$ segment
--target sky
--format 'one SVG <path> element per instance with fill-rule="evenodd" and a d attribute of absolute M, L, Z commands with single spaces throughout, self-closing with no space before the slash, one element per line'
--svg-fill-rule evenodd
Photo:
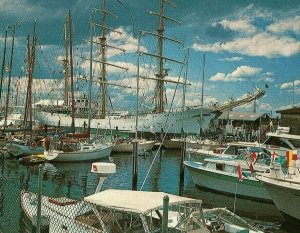
<path fill-rule="evenodd" d="M 165 22 L 165 35 L 183 43 L 166 42 L 164 46 L 165 56 L 183 62 L 185 66 L 169 61 L 165 62 L 169 80 L 180 80 L 189 84 L 186 89 L 185 104 L 189 106 L 201 104 L 201 88 L 204 84 L 204 105 L 210 105 L 214 103 L 223 104 L 232 99 L 238 99 L 255 91 L 255 87 L 266 90 L 266 95 L 256 102 L 256 111 L 274 114 L 279 110 L 299 105 L 300 99 L 300 2 L 296 0 L 221 0 L 172 0 L 176 6 L 165 4 L 165 15 L 175 19 L 180 23 Z M 79 97 L 87 90 L 88 84 L 81 79 L 89 76 L 89 70 L 90 32 L 89 22 L 92 16 L 94 21 L 101 24 L 100 12 L 94 8 L 101 8 L 102 0 L 63 0 L 59 1 L 35 0 L 0 0 L 0 34 L 1 62 L 4 43 L 5 28 L 16 25 L 16 31 L 12 77 L 14 94 L 18 88 L 18 97 L 26 93 L 26 34 L 32 35 L 33 25 L 35 21 L 38 41 L 34 74 L 35 82 L 34 93 L 36 100 L 48 98 L 61 99 L 63 91 L 63 69 L 60 63 L 64 56 L 64 21 L 69 9 L 72 13 L 73 31 L 75 88 Z M 124 49 L 125 53 L 111 49 L 107 49 L 107 60 L 116 65 L 126 68 L 126 70 L 110 66 L 107 68 L 109 80 L 113 83 L 131 88 L 110 86 L 108 90 L 114 109 L 131 109 L 135 106 L 138 38 L 140 31 L 156 32 L 157 24 L 157 17 L 149 12 L 158 12 L 158 0 L 106 0 L 107 10 L 119 17 L 108 16 L 107 25 L 116 31 L 109 31 L 107 38 L 108 44 Z M 153 81 L 147 79 L 140 82 L 140 101 L 144 108 L 151 108 L 155 85 Z M 183 104 L 182 85 L 176 85 L 170 82 L 165 85 L 168 107 L 172 102 L 172 97 L 176 91 L 173 106 L 179 107 Z M 140 75 L 155 76 L 156 62 L 143 54 L 140 58 Z M 156 43 L 154 38 L 143 33 L 140 40 L 140 50 L 144 52 L 156 52 Z M 236 108 L 239 111 L 254 111 L 253 103 Z M 12 30 L 9 29 L 7 60 L 9 60 Z M 97 41 L 100 34 L 100 27 L 94 29 L 93 40 Z M 95 85 L 93 93 L 93 101 L 99 101 L 98 89 Z M 98 46 L 93 44 L 93 57 L 99 57 Z M 93 74 L 96 78 L 99 67 L 95 62 Z M 3 77 L 8 81 L 8 72 Z M 7 84 L 5 80 L 4 91 Z M 12 98 L 17 98 L 15 93 Z M 205 53 L 205 63 L 203 58 Z"/>

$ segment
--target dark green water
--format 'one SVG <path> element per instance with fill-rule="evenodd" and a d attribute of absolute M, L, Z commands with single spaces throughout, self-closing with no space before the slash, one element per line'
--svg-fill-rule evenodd
<path fill-rule="evenodd" d="M 25 188 L 31 191 L 37 191 L 38 166 L 27 167 L 19 165 L 17 161 L 13 159 L 5 158 L 0 165 L 0 228 L 3 233 L 26 232 L 23 224 L 21 224 L 22 217 L 19 198 L 20 189 Z M 284 220 L 275 205 L 243 199 L 226 196 L 195 187 L 189 174 L 186 170 L 185 177 L 184 196 L 202 199 L 204 207 L 226 207 L 232 211 L 235 203 L 236 213 L 243 217 L 249 219 L 254 223 L 264 228 L 265 232 L 300 232 L 300 230 Z M 98 175 L 91 173 L 91 162 L 86 162 L 82 163 L 62 163 L 56 164 L 46 163 L 43 168 L 43 193 L 49 196 L 65 196 L 76 199 L 82 199 L 84 196 L 93 194 L 98 182 Z M 154 162 L 148 178 L 145 183 L 143 190 L 162 191 L 178 195 L 180 151 L 172 150 L 164 151 L 161 159 L 157 158 Z M 131 154 L 113 154 L 110 159 L 117 165 L 117 173 L 108 177 L 104 184 L 103 189 L 111 188 L 126 189 L 131 189 L 131 179 L 132 161 Z M 145 157 L 139 157 L 138 186 L 139 190 L 155 156 L 155 151 L 152 155 Z"/>

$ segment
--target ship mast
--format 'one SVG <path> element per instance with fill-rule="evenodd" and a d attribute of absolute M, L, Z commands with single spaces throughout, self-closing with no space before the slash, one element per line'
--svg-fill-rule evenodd
<path fill-rule="evenodd" d="M 164 4 L 168 4 L 174 7 L 177 7 L 172 1 L 168 0 L 159 0 L 159 12 L 147 11 L 152 15 L 157 16 L 159 21 L 158 26 L 156 33 L 146 32 L 148 31 L 143 31 L 144 34 L 148 34 L 157 37 L 157 53 L 153 54 L 145 52 L 140 51 L 139 53 L 155 57 L 158 61 L 157 68 L 157 73 L 155 78 L 145 77 L 140 78 L 152 79 L 156 80 L 155 101 L 155 112 L 160 113 L 165 112 L 165 103 L 164 94 L 165 96 L 164 87 L 164 82 L 170 80 L 164 80 L 167 75 L 166 70 L 164 67 L 164 62 L 169 61 L 181 64 L 183 65 L 185 63 L 164 56 L 164 52 L 163 50 L 164 44 L 164 40 L 169 40 L 183 45 L 183 43 L 172 38 L 164 36 L 164 24 L 165 20 L 167 20 L 180 25 L 180 22 L 168 16 L 164 15 Z M 177 82 L 175 83 L 181 83 Z"/>
<path fill-rule="evenodd" d="M 159 22 L 159 26 L 157 30 L 158 38 L 158 57 L 159 55 L 158 64 L 158 74 L 156 74 L 157 78 L 161 80 L 157 80 L 157 91 L 156 104 L 156 108 L 158 112 L 164 112 L 164 83 L 163 79 L 167 75 L 163 73 L 164 64 L 163 61 L 163 43 L 164 23 L 164 17 L 163 19 L 164 9 L 163 0 L 160 0 Z"/>
<path fill-rule="evenodd" d="M 8 28 L 10 27 L 7 27 L 5 33 L 4 45 L 3 52 L 2 64 L 1 68 L 1 72 L 0 87 L 0 105 L 2 108 L 2 88 L 3 84 L 4 72 L 5 68 L 6 56 L 7 38 Z"/>
<path fill-rule="evenodd" d="M 121 66 L 120 66 L 107 62 L 107 58 L 106 53 L 107 48 L 114 49 L 118 50 L 124 53 L 125 51 L 124 49 L 120 48 L 107 44 L 107 40 L 106 36 L 108 31 L 114 32 L 119 34 L 119 35 L 123 34 L 119 31 L 118 31 L 106 26 L 107 16 L 111 16 L 115 18 L 118 18 L 118 16 L 106 10 L 106 0 L 102 0 L 102 8 L 100 9 L 95 9 L 95 11 L 100 11 L 102 14 L 101 24 L 96 23 L 92 21 L 91 23 L 92 23 L 94 27 L 100 27 L 101 29 L 100 42 L 94 41 L 91 39 L 90 43 L 98 44 L 100 47 L 100 55 L 99 60 L 97 60 L 91 59 L 91 61 L 95 62 L 100 63 L 100 75 L 99 80 L 101 95 L 101 107 L 100 118 L 103 119 L 105 118 L 107 109 L 106 105 L 107 95 L 107 86 L 110 85 L 119 86 L 123 87 L 121 85 L 117 85 L 112 83 L 109 83 L 107 79 L 107 66 L 110 66 L 124 70 L 128 70 L 129 69 Z M 88 60 L 90 59 L 83 58 L 84 59 Z"/>
<path fill-rule="evenodd" d="M 106 22 L 106 0 L 103 0 L 102 3 L 102 25 L 103 25 L 102 29 L 102 33 L 100 39 L 100 56 L 101 65 L 100 63 L 101 69 L 101 78 L 100 76 L 101 84 L 100 83 L 101 91 L 101 102 L 102 100 L 101 107 L 101 112 L 100 116 L 103 120 L 105 118 L 106 112 L 106 89 L 107 91 L 106 84 L 106 59 L 106 26 L 105 28 Z"/>

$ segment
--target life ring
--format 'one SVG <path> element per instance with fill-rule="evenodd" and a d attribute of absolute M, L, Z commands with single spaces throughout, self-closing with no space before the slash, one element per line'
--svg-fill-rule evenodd
<path fill-rule="evenodd" d="M 36 148 L 37 146 L 36 142 L 33 142 L 31 145 L 32 148 Z"/>

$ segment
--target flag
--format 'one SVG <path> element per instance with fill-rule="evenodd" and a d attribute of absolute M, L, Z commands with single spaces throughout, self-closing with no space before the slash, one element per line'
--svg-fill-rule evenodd
<path fill-rule="evenodd" d="M 257 158 L 257 153 L 256 152 L 252 152 L 251 155 L 251 156 L 253 163 L 255 163 Z"/>
<path fill-rule="evenodd" d="M 297 160 L 298 158 L 297 154 L 297 150 L 293 150 L 292 155 L 292 160 Z"/>
<path fill-rule="evenodd" d="M 242 168 L 240 162 L 237 167 L 237 174 L 238 176 L 237 177 L 239 181 L 242 181 L 243 179 L 242 172 Z"/>
<path fill-rule="evenodd" d="M 287 150 L 286 153 L 286 164 L 287 168 L 291 166 L 292 165 L 291 162 L 292 164 L 293 151 L 291 150 Z"/>
<path fill-rule="evenodd" d="M 276 152 L 274 150 L 272 154 L 271 153 L 272 158 L 272 162 L 275 162 L 275 160 L 277 156 Z"/>
<path fill-rule="evenodd" d="M 254 170 L 252 162 L 250 162 L 249 169 L 251 173 L 254 173 Z"/>

